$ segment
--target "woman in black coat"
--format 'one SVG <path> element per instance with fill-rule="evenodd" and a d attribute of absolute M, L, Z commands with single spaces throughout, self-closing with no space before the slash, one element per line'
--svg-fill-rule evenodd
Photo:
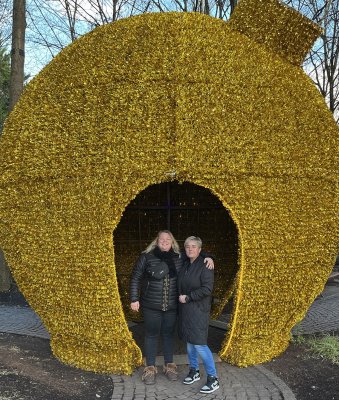
<path fill-rule="evenodd" d="M 203 257 L 200 255 L 202 244 L 201 238 L 192 236 L 186 239 L 184 246 L 188 258 L 185 262 L 179 274 L 178 280 L 179 300 L 179 337 L 187 343 L 187 351 L 190 365 L 190 369 L 188 375 L 183 382 L 185 384 L 191 384 L 200 379 L 198 355 L 201 357 L 207 374 L 207 381 L 200 391 L 202 393 L 211 393 L 218 389 L 219 385 L 213 356 L 207 344 L 210 311 L 214 278 L 214 271 L 206 268 Z"/>
<path fill-rule="evenodd" d="M 173 361 L 173 342 L 174 332 L 177 315 L 178 300 L 177 277 L 183 265 L 183 258 L 180 253 L 178 244 L 170 231 L 164 230 L 159 232 L 157 236 L 140 256 L 133 270 L 130 283 L 131 310 L 138 312 L 141 306 L 143 312 L 145 329 L 145 337 L 144 350 L 146 367 L 145 367 L 142 379 L 146 384 L 154 384 L 157 371 L 155 364 L 158 340 L 160 333 L 162 337 L 164 358 L 164 372 L 170 380 L 177 380 L 177 368 Z M 209 258 L 205 258 L 209 265 L 213 268 L 213 260 Z"/>

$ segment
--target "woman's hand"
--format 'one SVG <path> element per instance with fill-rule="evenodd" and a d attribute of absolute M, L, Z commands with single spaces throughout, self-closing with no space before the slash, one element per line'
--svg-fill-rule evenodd
<path fill-rule="evenodd" d="M 179 302 L 182 303 L 186 303 L 186 295 L 179 295 Z"/>
<path fill-rule="evenodd" d="M 208 264 L 206 266 L 206 267 L 211 270 L 215 269 L 214 268 L 214 262 L 212 258 L 208 257 L 207 256 L 204 260 L 204 263 Z"/>
<path fill-rule="evenodd" d="M 138 312 L 140 307 L 140 305 L 139 301 L 135 301 L 137 302 L 132 302 L 130 305 L 131 309 L 136 312 Z"/>

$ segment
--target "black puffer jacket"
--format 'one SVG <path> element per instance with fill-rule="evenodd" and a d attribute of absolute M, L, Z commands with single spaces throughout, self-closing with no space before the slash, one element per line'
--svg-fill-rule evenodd
<path fill-rule="evenodd" d="M 154 255 L 153 250 L 149 253 L 143 253 L 139 258 L 133 270 L 130 285 L 130 296 L 131 302 L 140 301 L 142 307 L 145 307 L 165 311 L 177 308 L 178 302 L 177 279 L 177 275 L 182 267 L 183 265 L 182 257 L 178 254 L 173 252 L 173 260 L 177 273 L 171 278 L 168 273 L 163 279 L 154 279 L 147 271 L 147 266 L 158 267 L 161 269 L 162 260 Z"/>
<path fill-rule="evenodd" d="M 211 306 L 211 294 L 213 289 L 214 277 L 214 271 L 205 267 L 203 256 L 200 255 L 191 265 L 189 260 L 185 261 L 184 265 L 178 276 L 178 290 L 180 294 L 188 296 L 188 302 L 183 304 L 179 302 L 179 318 L 178 331 L 180 339 L 186 342 L 199 345 L 203 345 L 207 344 L 209 321 L 209 317 Z"/>

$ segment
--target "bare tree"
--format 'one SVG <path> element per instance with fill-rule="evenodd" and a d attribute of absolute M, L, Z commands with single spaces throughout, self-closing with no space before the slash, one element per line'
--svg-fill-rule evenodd
<path fill-rule="evenodd" d="M 46 64 L 62 49 L 82 35 L 90 31 L 97 26 L 109 23 L 119 19 L 148 12 L 160 12 L 175 11 L 188 12 L 192 11 L 204 13 L 222 19 L 228 19 L 237 4 L 237 0 L 48 0 L 27 0 L 26 15 L 27 13 L 26 52 L 31 55 L 27 60 L 27 66 L 33 75 L 39 71 L 42 65 Z M 2 0 L 10 3 L 10 0 Z"/>
<path fill-rule="evenodd" d="M 285 3 L 293 7 L 321 26 L 324 29 L 322 34 L 315 44 L 304 62 L 304 67 L 305 71 L 312 79 L 322 95 L 325 99 L 331 112 L 332 112 L 337 123 L 339 123 L 339 29 L 339 0 L 286 0 Z"/>
<path fill-rule="evenodd" d="M 29 37 L 30 42 L 46 47 L 52 56 L 58 52 L 62 48 L 83 34 L 91 30 L 95 27 L 115 21 L 119 19 L 147 12 L 160 12 L 177 11 L 188 12 L 190 11 L 201 12 L 218 18 L 227 19 L 236 6 L 236 0 L 119 0 L 56 0 L 48 2 L 41 0 L 28 0 L 28 14 L 30 30 Z"/>
<path fill-rule="evenodd" d="M 7 23 L 10 18 L 11 13 L 10 9 L 10 5 L 8 1 L 2 1 L 0 4 L 0 76 L 0 95 L 1 97 L 0 102 L 2 107 L 0 111 L 1 115 L 0 126 L 0 135 L 1 133 L 3 120 L 8 112 L 8 83 L 10 71 L 10 62 L 9 57 L 6 51 L 6 48 L 10 37 L 10 33 L 8 23 Z M 6 291 L 10 289 L 11 281 L 11 275 L 8 267 L 5 261 L 3 253 L 0 248 L 0 291 Z M 6 91 L 3 86 L 5 78 L 6 80 Z"/>
<path fill-rule="evenodd" d="M 158 11 L 162 12 L 171 11 L 195 12 L 199 12 L 216 17 L 222 19 L 228 19 L 237 4 L 237 0 L 176 0 L 172 1 L 160 0 L 151 0 L 150 6 L 154 11 Z"/>
<path fill-rule="evenodd" d="M 11 36 L 11 27 L 9 23 L 7 22 L 11 21 L 12 9 L 11 4 L 12 6 L 11 1 L 7 0 L 4 0 L 0 1 L 0 34 L 1 32 L 0 39 L 0 47 L 2 47 L 7 46 L 10 40 Z"/>
<path fill-rule="evenodd" d="M 147 12 L 164 12 L 173 11 L 188 12 L 192 11 L 205 13 L 217 18 L 227 20 L 236 7 L 237 0 L 48 0 L 27 0 L 27 16 L 28 26 L 26 46 L 28 52 L 34 56 L 28 57 L 31 62 L 37 62 L 34 74 L 63 48 L 76 39 L 96 27 L 123 18 Z M 316 43 L 304 63 L 305 72 L 311 77 L 328 104 L 329 108 L 339 123 L 339 82 L 338 70 L 339 0 L 280 0 L 287 4 L 322 26 L 324 30 L 323 34 Z M 11 0 L 2 0 L 0 8 L 0 25 L 1 21 L 2 4 L 11 3 Z"/>
<path fill-rule="evenodd" d="M 75 28 L 76 22 L 76 17 L 78 9 L 78 5 L 76 1 L 73 8 L 73 10 L 70 6 L 69 1 L 63 1 L 62 4 L 64 7 L 66 12 L 68 23 L 70 34 L 72 42 L 77 38 Z"/>
<path fill-rule="evenodd" d="M 13 0 L 13 13 L 12 36 L 11 64 L 10 69 L 9 98 L 9 111 L 11 111 L 18 100 L 23 89 L 24 79 L 24 66 L 25 30 L 26 26 L 25 15 L 25 0 Z M 11 274 L 5 260 L 2 251 L 0 251 L 0 291 L 9 290 L 12 282 Z M 1 8 L 0 18 L 4 16 L 8 11 L 9 9 Z"/>
<path fill-rule="evenodd" d="M 25 55 L 24 51 L 25 47 L 25 40 L 26 20 L 25 13 L 26 7 L 25 0 L 13 0 L 13 19 L 12 38 L 11 61 L 10 89 L 9 96 L 9 111 L 11 111 L 22 93 L 24 81 L 24 65 Z"/>
<path fill-rule="evenodd" d="M 305 67 L 312 66 L 309 74 L 317 86 L 320 92 L 326 100 L 330 110 L 336 118 L 337 124 L 339 121 L 339 34 L 339 0 L 326 1 L 320 6 L 315 0 L 311 0 L 310 5 L 314 21 L 323 27 L 323 32 L 319 40 L 315 45 L 306 61 Z"/>

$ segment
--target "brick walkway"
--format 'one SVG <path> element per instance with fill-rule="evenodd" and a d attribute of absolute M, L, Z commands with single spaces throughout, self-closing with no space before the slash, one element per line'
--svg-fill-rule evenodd
<path fill-rule="evenodd" d="M 296 400 L 292 392 L 281 379 L 260 365 L 244 368 L 240 368 L 221 362 L 216 363 L 221 386 L 219 390 L 209 395 L 200 394 L 199 389 L 204 383 L 205 377 L 192 385 L 184 385 L 180 382 L 187 372 L 186 356 L 176 356 L 175 362 L 179 365 L 180 380 L 176 382 L 169 382 L 162 373 L 158 373 L 156 385 L 146 386 L 140 381 L 141 367 L 132 376 L 118 375 L 111 375 L 114 388 L 111 400 L 139 400 L 143 399 L 152 400 L 181 400 L 190 399 L 194 400 L 203 399 L 252 400 Z M 339 330 L 339 287 L 326 287 L 323 293 L 312 305 L 303 321 L 296 326 L 294 332 L 300 334 Z M 38 316 L 28 307 L 0 305 L 0 332 L 12 333 L 39 337 L 49 339 L 49 335 Z M 221 323 L 218 327 L 226 326 L 226 323 Z M 158 365 L 162 362 L 158 360 Z M 227 317 L 222 320 L 227 320 Z"/>
<path fill-rule="evenodd" d="M 319 296 L 311 306 L 305 318 L 298 324 L 294 328 L 292 332 L 296 334 L 309 334 L 339 330 L 339 286 L 328 286 L 322 296 Z"/>
<path fill-rule="evenodd" d="M 256 366 L 245 368 L 240 368 L 229 365 L 225 363 L 216 363 L 220 384 L 220 389 L 209 395 L 199 393 L 199 390 L 205 382 L 206 377 L 203 375 L 201 380 L 191 385 L 183 385 L 181 381 L 186 376 L 187 370 L 187 366 L 178 366 L 180 379 L 176 382 L 169 383 L 166 377 L 162 374 L 160 368 L 156 380 L 156 384 L 146 386 L 140 380 L 142 369 L 140 368 L 131 376 L 123 376 L 111 375 L 114 386 L 114 390 L 112 399 L 117 400 L 130 399 L 137 400 L 141 399 L 154 400 L 177 400 L 191 399 L 193 400 L 204 399 L 223 400 L 221 399 L 234 400 L 297 400 L 292 392 L 283 381 L 262 366 Z"/>
<path fill-rule="evenodd" d="M 2 305 L 0 308 L 0 332 L 18 334 L 25 335 L 47 339 L 50 339 L 49 333 L 43 325 L 41 320 L 37 314 L 29 307 L 13 306 L 8 306 Z"/>

